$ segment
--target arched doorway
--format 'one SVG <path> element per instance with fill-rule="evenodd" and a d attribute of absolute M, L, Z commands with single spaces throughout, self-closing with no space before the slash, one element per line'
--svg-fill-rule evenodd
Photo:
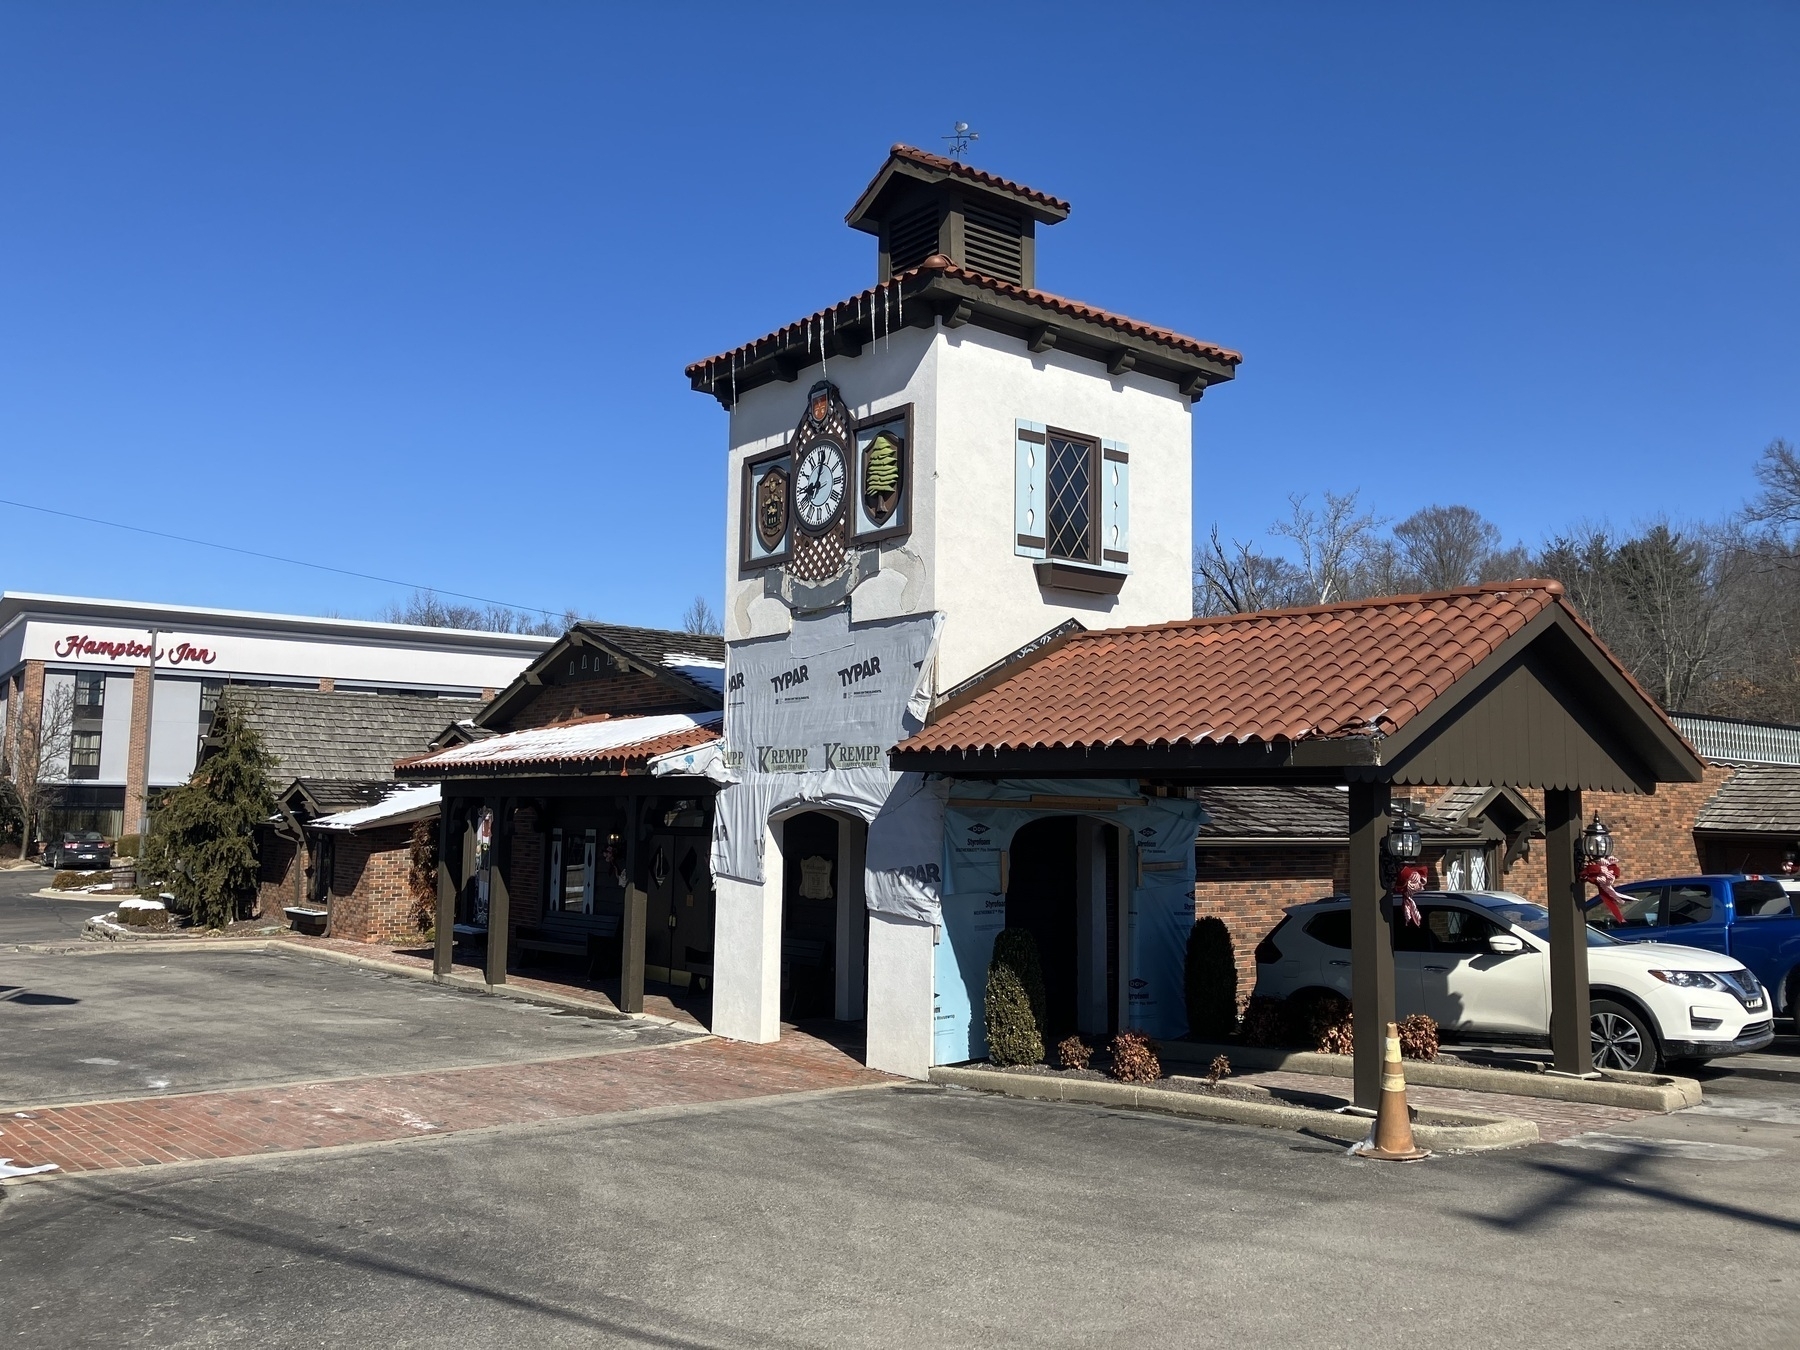
<path fill-rule="evenodd" d="M 865 823 L 857 819 L 809 810 L 779 823 L 782 858 L 782 900 L 780 1018 L 790 1022 L 824 1019 L 859 1022 L 864 1016 L 866 980 L 867 917 L 863 894 Z"/>
<path fill-rule="evenodd" d="M 1115 825 L 1076 816 L 1058 816 L 1033 821 L 1016 831 L 1009 846 L 1006 888 L 1006 927 L 1028 930 L 1036 941 L 1045 979 L 1047 1035 L 1056 1040 L 1077 1031 L 1092 1035 L 1113 1034 L 1119 1027 L 1120 890 L 1118 873 L 1119 841 Z"/>

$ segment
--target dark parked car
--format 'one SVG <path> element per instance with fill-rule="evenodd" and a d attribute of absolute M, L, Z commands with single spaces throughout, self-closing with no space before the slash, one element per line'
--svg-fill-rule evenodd
<path fill-rule="evenodd" d="M 112 861 L 111 848 L 98 832 L 63 832 L 56 841 L 46 847 L 44 856 L 46 865 L 54 868 L 86 871 L 109 869 Z"/>
<path fill-rule="evenodd" d="M 1800 887 L 1794 879 L 1742 874 L 1724 874 L 1636 881 L 1617 887 L 1625 901 L 1623 923 L 1613 919 L 1604 907 L 1597 904 L 1587 915 L 1589 923 L 1624 941 L 1670 942 L 1724 953 L 1745 964 L 1769 992 L 1775 1016 L 1794 1016 L 1800 1000 Z"/>

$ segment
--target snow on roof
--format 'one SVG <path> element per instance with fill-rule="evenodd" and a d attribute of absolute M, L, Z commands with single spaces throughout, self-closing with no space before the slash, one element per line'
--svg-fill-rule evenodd
<path fill-rule="evenodd" d="M 396 790 L 375 804 L 319 817 L 308 823 L 308 828 L 349 832 L 385 823 L 401 823 L 403 818 L 416 814 L 427 814 L 438 808 L 441 798 L 441 784 L 433 783 L 426 785 L 395 785 Z"/>
<path fill-rule="evenodd" d="M 504 734 L 453 747 L 402 764 L 403 771 L 448 772 L 497 764 L 597 761 L 672 750 L 695 740 L 709 738 L 723 725 L 723 711 L 630 717 L 602 716 Z"/>
<path fill-rule="evenodd" d="M 725 691 L 725 663 L 721 660 L 684 653 L 675 652 L 666 655 L 661 659 L 664 666 L 674 670 L 700 685 L 721 694 Z"/>

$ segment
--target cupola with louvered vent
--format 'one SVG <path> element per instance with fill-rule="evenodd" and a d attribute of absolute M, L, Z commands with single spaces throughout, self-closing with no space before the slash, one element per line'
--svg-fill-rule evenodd
<path fill-rule="evenodd" d="M 958 266 L 1023 287 L 1035 287 L 1035 228 L 1040 224 L 1054 224 L 1068 217 L 1069 203 L 949 158 L 897 144 L 887 161 L 847 216 L 848 225 L 878 236 L 878 282 L 918 266 L 935 253 L 942 255 Z"/>

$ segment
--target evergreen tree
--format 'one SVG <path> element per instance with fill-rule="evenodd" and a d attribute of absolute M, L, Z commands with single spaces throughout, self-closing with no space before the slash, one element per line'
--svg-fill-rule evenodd
<path fill-rule="evenodd" d="M 1238 976 L 1231 934 L 1226 925 L 1216 916 L 1205 916 L 1197 921 L 1190 935 L 1185 961 L 1185 984 L 1190 1037 L 1204 1041 L 1224 1041 L 1237 1030 L 1237 990 Z"/>
<path fill-rule="evenodd" d="M 178 907 L 206 928 L 222 928 L 236 917 L 240 900 L 255 889 L 259 869 L 253 829 L 267 822 L 276 808 L 268 777 L 275 760 L 266 752 L 258 734 L 244 722 L 228 700 L 221 700 L 211 734 L 220 747 L 200 764 L 186 784 L 168 794 L 157 816 L 146 859 L 153 876 L 160 878 L 174 896 Z"/>

